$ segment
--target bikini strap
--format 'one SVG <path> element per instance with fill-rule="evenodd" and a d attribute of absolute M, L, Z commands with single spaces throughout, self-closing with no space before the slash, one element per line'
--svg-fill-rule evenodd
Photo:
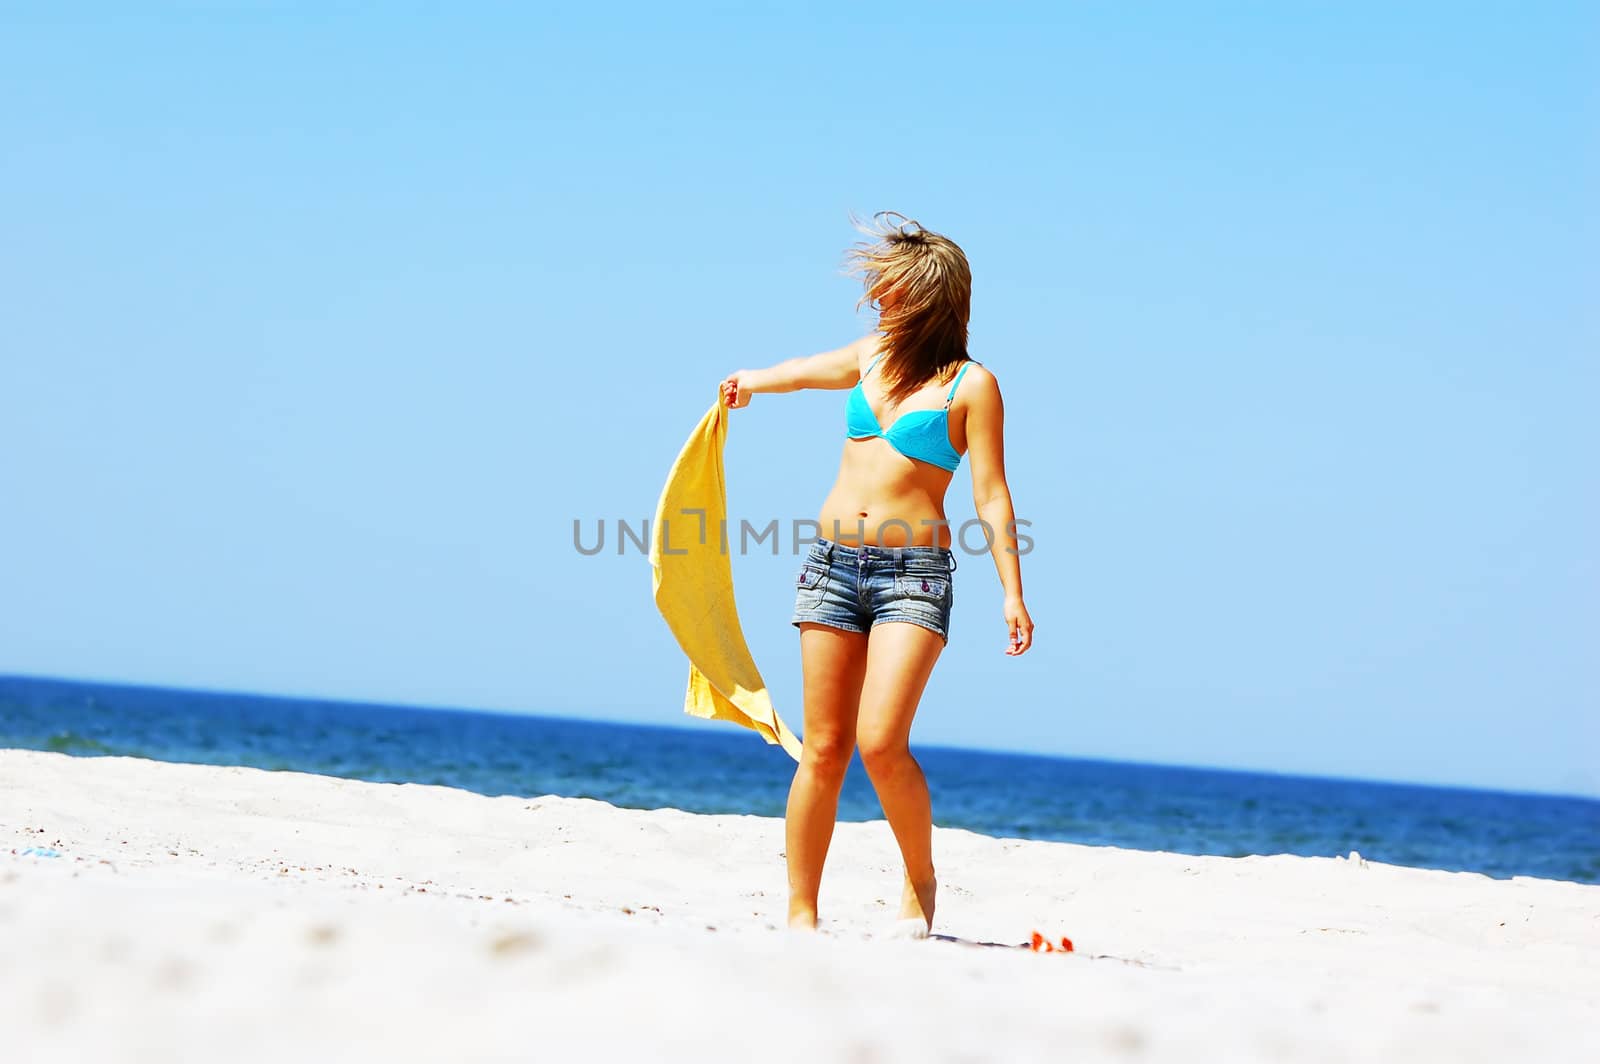
<path fill-rule="evenodd" d="M 953 383 L 946 401 L 945 408 L 948 409 L 953 399 L 962 378 L 972 363 L 969 359 L 962 367 L 958 373 Z"/>
<path fill-rule="evenodd" d="M 861 375 L 862 381 L 868 375 L 879 360 L 884 356 L 880 352 L 869 364 L 866 370 Z"/>

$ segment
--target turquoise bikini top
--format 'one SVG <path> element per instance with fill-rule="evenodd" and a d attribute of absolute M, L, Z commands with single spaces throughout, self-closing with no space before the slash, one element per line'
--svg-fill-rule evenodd
<path fill-rule="evenodd" d="M 960 382 L 971 362 L 967 361 L 957 375 L 942 410 L 914 410 L 901 415 L 887 430 L 883 430 L 867 401 L 860 380 L 847 397 L 846 410 L 847 436 L 852 439 L 877 436 L 885 439 L 899 452 L 910 459 L 931 464 L 952 472 L 958 468 L 962 457 L 950 442 L 948 432 L 948 411 Z M 880 359 L 881 355 L 868 365 L 862 381 Z"/>

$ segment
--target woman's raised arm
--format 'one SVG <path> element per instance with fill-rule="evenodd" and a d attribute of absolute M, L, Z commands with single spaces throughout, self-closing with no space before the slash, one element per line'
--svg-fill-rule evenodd
<path fill-rule="evenodd" d="M 859 380 L 863 358 L 870 357 L 878 342 L 877 334 L 869 334 L 840 348 L 812 355 L 791 358 L 766 368 L 737 370 L 720 383 L 725 405 L 735 408 L 747 406 L 752 395 L 759 392 L 790 392 L 807 388 L 822 389 L 842 389 L 851 387 Z"/>

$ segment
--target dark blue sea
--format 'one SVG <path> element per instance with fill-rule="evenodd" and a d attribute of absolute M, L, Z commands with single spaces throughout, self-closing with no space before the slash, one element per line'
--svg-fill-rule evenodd
<path fill-rule="evenodd" d="M 308 772 L 373 781 L 438 784 L 491 795 L 590 797 L 629 807 L 782 816 L 794 762 L 779 748 L 736 726 L 706 721 L 687 727 L 637 726 L 486 712 L 415 708 L 0 676 L 0 747 L 48 750 L 86 757 L 112 755 Z M 1385 863 L 1480 873 L 1502 878 L 1518 875 L 1600 883 L 1600 800 L 913 746 L 928 776 L 937 824 L 1001 836 L 1226 856 L 1283 853 L 1337 857 L 1352 850 Z M 839 808 L 843 820 L 877 819 L 882 812 L 858 762 L 852 765 Z"/>

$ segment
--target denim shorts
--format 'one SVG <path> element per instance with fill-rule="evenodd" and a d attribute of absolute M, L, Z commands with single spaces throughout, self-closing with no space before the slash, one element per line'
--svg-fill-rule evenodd
<path fill-rule="evenodd" d="M 932 630 L 948 642 L 953 596 L 953 573 L 957 566 L 953 550 L 935 546 L 889 547 L 873 545 L 851 546 L 820 538 L 811 544 L 797 575 L 795 608 L 791 623 L 814 622 L 849 631 L 867 633 L 878 624 L 889 621 L 910 622 Z"/>

